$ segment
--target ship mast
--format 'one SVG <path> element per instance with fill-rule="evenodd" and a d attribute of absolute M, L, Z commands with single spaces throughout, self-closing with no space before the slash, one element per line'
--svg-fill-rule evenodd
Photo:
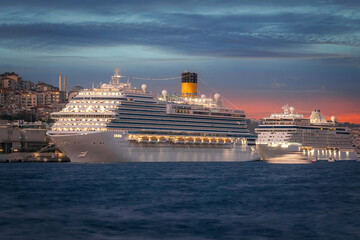
<path fill-rule="evenodd" d="M 119 85 L 120 83 L 120 78 L 124 76 L 121 76 L 120 71 L 120 69 L 116 68 L 114 71 L 114 75 L 112 77 L 112 84 L 115 85 Z"/>

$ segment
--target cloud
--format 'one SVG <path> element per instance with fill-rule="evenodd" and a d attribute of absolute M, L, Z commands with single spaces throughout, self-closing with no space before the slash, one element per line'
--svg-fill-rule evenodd
<path fill-rule="evenodd" d="M 360 68 L 360 57 L 338 57 L 334 58 L 324 58 L 322 61 L 328 64 L 335 65 L 347 65 L 354 66 L 358 68 Z"/>
<path fill-rule="evenodd" d="M 272 1 L 272 5 L 264 1 L 244 1 L 240 4 L 236 1 L 187 1 L 180 3 L 165 1 L 111 1 L 100 2 L 90 0 L 85 3 L 81 1 L 55 1 L 50 3 L 38 0 L 32 1 L 5 1 L 1 2 L 4 10 L 0 10 L 0 32 L 5 33 L 0 35 L 1 48 L 35 51 L 67 51 L 71 52 L 86 48 L 98 48 L 124 46 L 145 46 L 155 48 L 162 51 L 192 56 L 238 58 L 319 58 L 344 57 L 338 52 L 314 50 L 314 45 L 323 44 L 331 44 L 341 46 L 353 46 L 360 47 L 360 17 L 353 13 L 347 6 L 357 7 L 355 2 L 341 3 L 334 1 L 324 1 L 316 4 L 309 1 L 304 1 L 296 6 L 292 6 L 283 1 Z M 320 11 L 327 6 L 331 11 Z M 344 11 L 334 11 L 340 9 Z"/>
<path fill-rule="evenodd" d="M 41 8 L 60 8 L 64 9 L 75 8 L 87 9 L 102 8 L 107 9 L 120 10 L 123 8 L 128 8 L 141 9 L 145 8 L 149 10 L 161 8 L 172 8 L 187 9 L 191 6 L 195 8 L 203 7 L 204 8 L 208 7 L 212 8 L 216 7 L 220 8 L 224 7 L 228 8 L 232 8 L 240 6 L 249 6 L 282 7 L 287 6 L 287 7 L 316 6 L 321 7 L 328 6 L 340 6 L 344 8 L 353 8 L 360 7 L 359 1 L 355 0 L 322 0 L 318 1 L 308 0 L 303 0 L 300 2 L 294 2 L 286 0 L 271 0 L 273 1 L 265 0 L 242 0 L 241 2 L 234 0 L 184 0 L 180 2 L 164 0 L 154 0 L 150 2 L 147 0 L 134 0 L 130 1 L 120 0 L 109 0 L 105 1 L 97 0 L 82 0 L 77 1 L 69 0 L 56 1 L 38 0 L 32 0 L 31 2 L 27 0 L 2 0 L 2 6 L 7 7 L 23 7 L 30 8 L 28 7 Z"/>
<path fill-rule="evenodd" d="M 272 88 L 277 88 L 277 89 L 286 87 L 288 85 L 285 83 L 280 83 L 276 81 L 274 82 L 273 82 L 272 86 L 274 87 Z"/>
<path fill-rule="evenodd" d="M 357 104 L 359 98 L 357 88 L 359 84 L 356 78 L 359 74 L 360 58 L 360 1 L 336 0 L 304 0 L 300 1 L 278 0 L 189 0 L 179 1 L 157 0 L 134 0 L 130 1 L 116 0 L 99 1 L 95 0 L 63 0 L 59 1 L 45 0 L 1 0 L 0 17 L 0 68 L 4 71 L 18 71 L 25 78 L 29 76 L 35 80 L 52 81 L 56 84 L 59 71 L 66 72 L 76 80 L 76 84 L 88 84 L 92 81 L 106 80 L 112 68 L 121 65 L 126 71 L 142 77 L 165 78 L 185 69 L 192 69 L 215 85 L 221 83 L 220 90 L 230 86 L 229 94 L 241 99 L 242 105 L 254 102 L 258 105 L 263 105 L 274 97 L 279 105 L 292 102 L 306 103 L 310 106 L 314 105 L 313 97 L 324 97 L 323 106 L 329 105 L 332 109 L 341 109 L 344 102 L 333 108 L 334 102 L 328 101 L 336 95 Z M 255 104 L 248 111 L 256 111 Z M 259 96 L 268 98 L 258 100 Z"/>

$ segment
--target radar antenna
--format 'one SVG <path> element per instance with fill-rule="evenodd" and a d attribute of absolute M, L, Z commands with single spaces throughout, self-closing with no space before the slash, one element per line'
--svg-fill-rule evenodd
<path fill-rule="evenodd" d="M 285 105 L 281 108 L 284 110 L 284 114 L 286 115 L 290 114 L 289 113 L 290 106 L 289 108 L 288 104 Z"/>
<path fill-rule="evenodd" d="M 120 78 L 124 76 L 121 76 L 120 71 L 121 70 L 117 68 L 115 69 L 114 70 L 114 75 L 112 77 L 112 84 L 114 85 L 118 85 L 120 82 Z"/>

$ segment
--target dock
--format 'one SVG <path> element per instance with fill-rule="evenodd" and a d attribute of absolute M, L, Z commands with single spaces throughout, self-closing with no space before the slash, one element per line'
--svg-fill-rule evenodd
<path fill-rule="evenodd" d="M 0 163 L 23 163 L 40 162 L 47 163 L 47 162 L 51 163 L 55 163 L 56 162 L 61 163 L 70 162 L 70 159 L 66 156 L 61 153 L 40 153 L 35 152 L 31 153 L 22 153 L 2 154 L 0 156 Z"/>

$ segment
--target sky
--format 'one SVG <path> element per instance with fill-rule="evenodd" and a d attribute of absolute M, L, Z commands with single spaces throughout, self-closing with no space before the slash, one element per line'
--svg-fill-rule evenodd
<path fill-rule="evenodd" d="M 360 0 L 303 0 L 299 1 L 279 0 L 217 0 L 197 1 L 193 0 L 175 1 L 162 0 L 102 1 L 89 0 L 83 1 L 63 0 L 59 1 L 43 0 L 0 0 L 0 72 L 15 71 L 26 80 L 41 81 L 57 85 L 59 73 L 66 74 L 69 86 L 91 87 L 92 83 L 108 82 L 115 68 L 120 68 L 123 75 L 128 76 L 133 85 L 140 87 L 144 82 L 155 96 L 163 89 L 176 93 L 180 91 L 180 79 L 162 81 L 139 80 L 135 78 L 177 78 L 184 70 L 199 73 L 199 92 L 207 95 L 220 93 L 226 106 L 244 110 L 248 118 L 261 118 L 282 111 L 281 107 L 286 104 L 294 106 L 297 112 L 309 115 L 313 109 L 319 109 L 328 119 L 334 114 L 339 121 L 360 122 Z"/>

